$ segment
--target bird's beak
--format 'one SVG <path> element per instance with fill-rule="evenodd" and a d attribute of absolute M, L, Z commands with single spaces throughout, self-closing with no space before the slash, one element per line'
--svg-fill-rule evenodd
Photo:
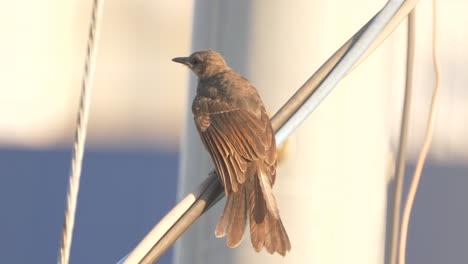
<path fill-rule="evenodd" d="M 189 67 L 190 69 L 192 65 L 191 65 L 189 57 L 175 57 L 177 58 L 173 58 L 172 61 L 183 64 Z"/>

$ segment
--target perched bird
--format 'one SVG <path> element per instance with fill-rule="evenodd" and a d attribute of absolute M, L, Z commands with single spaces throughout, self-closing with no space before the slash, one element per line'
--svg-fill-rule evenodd
<path fill-rule="evenodd" d="M 213 161 L 220 180 L 224 187 L 227 200 L 225 207 L 215 231 L 216 237 L 223 237 L 227 235 L 227 245 L 232 248 L 239 245 L 244 233 L 247 217 L 249 215 L 251 241 L 254 248 L 258 253 L 264 246 L 271 255 L 276 252 L 283 256 L 291 249 L 290 241 L 282 223 L 276 201 L 272 191 L 272 187 L 275 181 L 277 160 L 276 142 L 270 121 L 261 99 L 255 87 L 247 80 L 230 68 L 220 53 L 210 50 L 196 52 L 188 57 L 174 57 L 173 61 L 186 65 L 198 76 L 197 94 L 192 105 L 192 109 L 196 126 L 202 141 Z"/>

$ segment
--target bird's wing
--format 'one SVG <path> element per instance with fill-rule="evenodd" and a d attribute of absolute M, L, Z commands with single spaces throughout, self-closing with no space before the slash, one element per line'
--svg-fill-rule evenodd
<path fill-rule="evenodd" d="M 221 180 L 225 187 L 226 194 L 229 195 L 231 191 L 237 192 L 239 187 L 245 180 L 248 163 L 254 161 L 263 163 L 272 185 L 276 174 L 276 145 L 269 119 L 264 109 L 260 119 L 248 111 L 221 101 L 203 97 L 197 97 L 194 101 L 192 108 L 196 124 L 203 142 L 210 154 L 220 175 Z"/>

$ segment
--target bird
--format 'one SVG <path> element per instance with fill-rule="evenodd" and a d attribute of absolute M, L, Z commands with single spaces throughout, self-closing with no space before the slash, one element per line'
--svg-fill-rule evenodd
<path fill-rule="evenodd" d="M 250 225 L 250 236 L 252 245 L 256 252 L 260 252 L 264 248 L 271 254 L 277 253 L 284 257 L 291 248 L 290 241 L 282 222 L 276 200 L 272 190 L 276 177 L 276 169 L 278 157 L 275 138 L 271 124 L 263 103 L 256 88 L 246 79 L 229 67 L 221 54 L 213 50 L 204 50 L 195 52 L 188 57 L 179 57 L 171 59 L 175 62 L 186 65 L 198 78 L 197 92 L 192 104 L 192 111 L 196 127 L 202 142 L 213 162 L 220 181 L 224 187 L 227 200 L 222 214 L 215 230 L 215 237 L 222 237 L 227 236 L 226 245 L 232 248 L 237 247 L 242 240 L 246 226 L 247 218 Z"/>

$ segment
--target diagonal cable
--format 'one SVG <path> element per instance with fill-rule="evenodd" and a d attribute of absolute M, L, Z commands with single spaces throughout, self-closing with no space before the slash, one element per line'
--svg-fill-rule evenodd
<path fill-rule="evenodd" d="M 94 72 L 97 47 L 97 43 L 95 40 L 98 35 L 99 25 L 102 9 L 102 1 L 94 0 L 92 8 L 86 53 L 84 69 L 82 80 L 81 94 L 75 134 L 75 139 L 69 179 L 69 189 L 67 195 L 67 201 L 65 213 L 64 222 L 62 229 L 62 237 L 61 246 L 58 259 L 58 263 L 63 264 L 68 264 L 69 262 L 75 217 L 80 181 L 83 156 L 85 144 L 87 127 L 89 112 L 91 93 Z"/>

